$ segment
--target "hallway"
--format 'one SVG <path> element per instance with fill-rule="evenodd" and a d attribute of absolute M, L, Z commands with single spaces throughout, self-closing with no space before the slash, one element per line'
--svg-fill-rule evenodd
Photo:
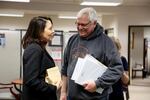
<path fill-rule="evenodd" d="M 142 86 L 136 86 L 130 85 L 129 88 L 130 95 L 130 99 L 128 100 L 150 100 L 150 87 Z"/>
<path fill-rule="evenodd" d="M 129 85 L 129 87 L 130 99 L 128 100 L 150 100 L 150 77 L 148 77 L 144 79 L 140 78 L 137 78 L 133 79 L 131 85 Z"/>

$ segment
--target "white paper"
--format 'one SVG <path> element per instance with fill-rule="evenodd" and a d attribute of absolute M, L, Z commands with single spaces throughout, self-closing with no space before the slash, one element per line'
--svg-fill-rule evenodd
<path fill-rule="evenodd" d="M 73 80 L 77 80 L 77 79 L 79 76 L 79 74 L 82 69 L 80 69 L 84 67 L 80 67 L 83 65 L 84 59 L 82 58 L 78 58 L 74 71 L 74 73 L 71 78 Z"/>
<path fill-rule="evenodd" d="M 97 81 L 97 78 L 102 76 L 102 75 L 107 69 L 108 68 L 96 59 L 90 55 L 86 55 L 85 58 L 78 58 L 75 68 L 75 69 L 71 78 L 73 80 L 78 84 L 83 85 L 86 81 L 91 80 L 95 81 L 96 79 Z M 98 88 L 97 91 L 99 93 L 100 93 L 104 90 L 102 88 Z"/>

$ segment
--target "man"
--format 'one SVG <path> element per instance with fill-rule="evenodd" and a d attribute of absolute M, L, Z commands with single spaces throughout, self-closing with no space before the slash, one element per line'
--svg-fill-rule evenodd
<path fill-rule="evenodd" d="M 103 29 L 97 22 L 97 18 L 96 11 L 92 8 L 84 8 L 78 12 L 77 17 L 76 23 L 78 31 L 79 34 L 76 34 L 72 36 L 69 40 L 64 52 L 64 58 L 63 65 L 61 70 L 62 76 L 62 87 L 61 91 L 60 100 L 108 100 L 109 95 L 112 91 L 111 86 L 121 77 L 123 70 L 122 64 L 116 48 L 111 39 L 104 34 L 103 35 L 104 31 Z M 77 61 L 78 57 L 83 57 L 87 54 L 90 54 L 102 63 L 108 67 L 108 70 L 100 77 L 96 80 L 87 80 L 82 86 L 78 84 L 77 84 L 72 80 L 71 79 L 72 74 Z M 104 90 L 101 94 L 96 92 L 96 89 L 100 87 L 104 89 Z"/>

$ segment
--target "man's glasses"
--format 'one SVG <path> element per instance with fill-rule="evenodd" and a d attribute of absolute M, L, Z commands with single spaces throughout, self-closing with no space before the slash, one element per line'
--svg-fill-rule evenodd
<path fill-rule="evenodd" d="M 84 23 L 80 24 L 82 23 L 77 23 L 77 22 L 76 20 L 75 24 L 77 27 L 81 26 L 83 28 L 88 28 L 91 23 L 91 21 L 87 22 L 89 23 L 83 24 Z"/>

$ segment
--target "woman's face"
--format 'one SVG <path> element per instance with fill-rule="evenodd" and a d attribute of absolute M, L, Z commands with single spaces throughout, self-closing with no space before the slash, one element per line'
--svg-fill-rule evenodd
<path fill-rule="evenodd" d="M 47 21 L 46 24 L 44 31 L 42 34 L 44 38 L 48 41 L 51 41 L 54 35 L 54 32 L 52 23 L 49 21 Z"/>

